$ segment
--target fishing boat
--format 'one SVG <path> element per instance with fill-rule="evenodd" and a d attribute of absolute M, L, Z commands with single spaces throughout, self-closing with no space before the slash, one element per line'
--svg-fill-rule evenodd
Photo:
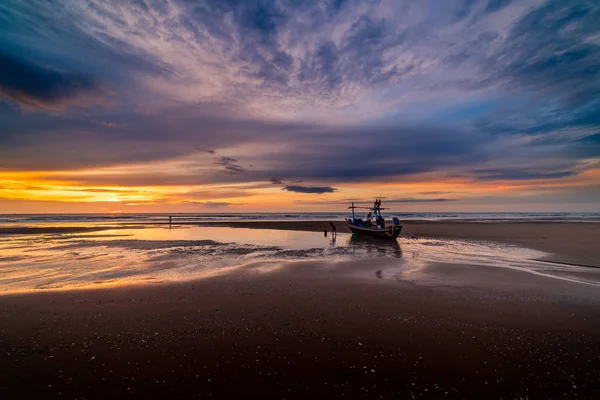
<path fill-rule="evenodd" d="M 381 200 L 375 200 L 373 207 L 364 207 L 356 206 L 352 202 L 352 206 L 347 208 L 352 209 L 352 219 L 346 219 L 348 227 L 352 233 L 358 236 L 377 239 L 392 240 L 396 240 L 400 234 L 402 229 L 400 222 L 397 218 L 393 217 L 393 225 L 388 227 L 385 226 L 385 220 L 381 215 L 381 211 L 386 209 L 381 207 Z M 361 208 L 368 209 L 369 212 L 365 220 L 355 217 L 355 208 Z"/>

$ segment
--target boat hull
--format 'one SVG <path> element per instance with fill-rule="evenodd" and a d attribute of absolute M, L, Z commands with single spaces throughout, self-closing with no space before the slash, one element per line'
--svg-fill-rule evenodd
<path fill-rule="evenodd" d="M 389 240 L 396 240 L 401 232 L 401 226 L 397 225 L 383 229 L 379 229 L 373 228 L 362 227 L 352 224 L 348 224 L 348 227 L 352 233 L 361 237 L 367 237 L 376 239 Z"/>

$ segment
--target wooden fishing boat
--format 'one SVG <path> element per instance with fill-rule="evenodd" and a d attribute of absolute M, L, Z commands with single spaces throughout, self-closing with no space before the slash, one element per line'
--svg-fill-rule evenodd
<path fill-rule="evenodd" d="M 373 207 L 358 207 L 353 205 L 348 209 L 352 209 L 353 214 L 352 219 L 347 219 L 348 227 L 352 233 L 358 236 L 377 239 L 392 240 L 396 240 L 402 231 L 402 227 L 399 220 L 397 218 L 393 218 L 393 225 L 388 227 L 385 226 L 385 221 L 380 212 L 386 208 L 381 208 L 381 200 L 376 200 Z M 355 208 L 364 208 L 370 210 L 365 220 L 355 217 Z"/>
<path fill-rule="evenodd" d="M 353 233 L 362 237 L 369 237 L 379 239 L 383 239 L 396 240 L 401 232 L 401 225 L 393 226 L 381 229 L 382 228 L 375 228 L 363 227 L 359 226 L 349 223 L 348 227 L 351 231 Z"/>

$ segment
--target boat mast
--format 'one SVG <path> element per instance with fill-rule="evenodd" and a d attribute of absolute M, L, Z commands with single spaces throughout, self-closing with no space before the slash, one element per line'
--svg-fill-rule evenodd
<path fill-rule="evenodd" d="M 377 218 L 381 218 L 381 211 L 382 209 L 380 205 L 380 200 L 377 200 L 377 198 L 372 209 L 374 213 L 374 216 L 377 220 Z"/>

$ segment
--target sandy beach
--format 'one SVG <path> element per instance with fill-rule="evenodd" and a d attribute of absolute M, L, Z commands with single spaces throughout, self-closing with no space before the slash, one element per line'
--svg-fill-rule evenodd
<path fill-rule="evenodd" d="M 427 0 L 100 0 L 7 0 L 0 5 L 0 400 L 48 399 L 422 399 L 493 400 L 600 399 L 600 1 Z"/>
<path fill-rule="evenodd" d="M 253 398 L 482 398 L 597 398 L 600 394 L 600 287 L 515 270 L 457 263 L 426 262 L 404 272 L 398 262 L 415 256 L 406 250 L 410 242 L 402 242 L 402 257 L 327 257 L 252 259 L 236 270 L 201 279 L 85 290 L 67 290 L 1 295 L 0 302 L 0 393 L 3 397 L 88 398 L 166 398 L 170 397 Z M 476 224 L 460 223 L 412 223 L 405 225 L 414 234 L 424 237 L 453 238 L 517 244 L 545 251 L 552 249 L 551 260 L 599 266 L 599 256 L 593 245 L 600 240 L 596 224 L 534 223 Z M 324 222 L 227 223 L 232 235 L 251 227 L 260 236 L 277 229 L 314 231 L 314 237 L 323 239 Z M 137 252 L 146 250 L 137 240 L 126 243 Z M 562 236 L 583 238 L 561 243 Z M 126 251 L 123 242 L 115 241 L 118 251 Z M 174 261 L 177 253 L 167 253 L 164 257 Z"/>

